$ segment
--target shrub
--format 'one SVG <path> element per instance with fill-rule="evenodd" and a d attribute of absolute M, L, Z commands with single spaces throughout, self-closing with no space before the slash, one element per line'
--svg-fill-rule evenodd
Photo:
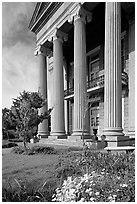
<path fill-rule="evenodd" d="M 76 146 L 72 147 L 69 147 L 68 150 L 69 152 L 76 151 L 80 151 L 84 148 L 78 147 L 74 147 Z"/>
<path fill-rule="evenodd" d="M 104 168 L 107 173 L 116 174 L 122 174 L 126 171 L 131 172 L 133 173 L 135 170 L 135 155 L 134 153 L 130 153 L 128 154 L 124 153 L 118 154 L 120 153 L 115 154 L 98 152 L 93 152 L 88 150 L 84 156 L 82 156 L 76 160 L 76 162 L 80 169 L 81 168 L 82 168 L 84 173 L 89 173 L 93 171 L 94 170 L 98 172 L 102 171 Z"/>
<path fill-rule="evenodd" d="M 64 166 L 64 168 L 61 162 L 60 166 L 65 169 L 67 167 L 67 170 L 72 168 L 71 174 L 66 171 L 68 176 L 64 181 L 60 188 L 57 188 L 54 196 L 53 197 L 53 201 L 66 201 L 70 202 L 71 201 L 86 201 L 106 202 L 110 201 L 135 202 L 135 157 L 134 153 L 126 154 L 124 153 L 120 154 L 100 153 L 95 152 L 87 151 L 84 157 L 83 155 L 77 158 L 74 158 L 74 160 L 70 157 L 69 166 Z M 79 174 L 75 173 L 79 170 Z M 72 166 L 70 166 L 70 161 L 71 163 Z M 63 175 L 63 170 L 62 173 Z M 72 163 L 71 160 L 72 159 Z"/>
<path fill-rule="evenodd" d="M 27 151 L 26 151 L 24 147 L 20 146 L 19 146 L 15 148 L 13 148 L 12 152 L 18 154 L 25 154 L 29 155 L 38 154 L 56 154 L 56 149 L 55 151 L 54 147 L 50 147 L 46 146 L 48 147 L 44 146 L 33 146 L 32 148 L 28 148 Z"/>
<path fill-rule="evenodd" d="M 10 142 L 23 142 L 23 140 L 21 139 L 16 138 L 14 139 L 9 139 Z"/>
<path fill-rule="evenodd" d="M 54 147 L 46 146 L 35 146 L 31 148 L 31 151 L 35 154 L 40 154 L 38 153 L 43 154 L 56 154 L 56 149 L 55 151 Z"/>
<path fill-rule="evenodd" d="M 65 178 L 66 180 L 68 176 L 76 175 L 80 175 L 81 174 L 81 170 L 77 164 L 76 159 L 81 157 L 81 156 L 80 152 L 75 151 L 73 152 L 66 151 L 66 153 L 61 155 L 59 159 L 58 163 L 55 168 L 56 177 L 59 179 L 60 179 L 60 183 L 61 185 L 63 181 Z"/>
<path fill-rule="evenodd" d="M 116 176 L 111 178 L 106 173 L 105 175 L 103 170 L 102 173 L 104 174 L 98 174 L 93 171 L 90 175 L 86 174 L 80 177 L 74 177 L 76 178 L 68 177 L 64 182 L 61 188 L 57 188 L 56 190 L 56 194 L 53 195 L 53 197 L 52 201 L 63 202 L 76 202 L 80 201 L 85 202 L 101 202 L 124 201 L 131 202 L 135 201 L 135 183 L 134 186 L 132 182 L 130 182 L 126 183 L 125 181 Z"/>
<path fill-rule="evenodd" d="M 9 148 L 13 147 L 18 146 L 16 143 L 10 142 L 6 142 L 8 143 L 2 144 L 2 148 Z"/>
<path fill-rule="evenodd" d="M 20 146 L 13 148 L 11 152 L 18 154 L 20 154 L 24 153 L 25 150 L 24 147 Z"/>

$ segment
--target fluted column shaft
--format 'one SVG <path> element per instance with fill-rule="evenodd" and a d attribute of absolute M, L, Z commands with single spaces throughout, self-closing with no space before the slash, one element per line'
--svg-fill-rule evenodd
<path fill-rule="evenodd" d="M 86 99 L 87 94 L 86 79 L 86 43 L 85 26 L 85 22 L 84 18 L 80 17 L 81 16 L 76 16 L 74 19 L 74 124 L 73 135 L 80 135 L 82 134 L 83 126 L 83 119 L 85 111 Z"/>
<path fill-rule="evenodd" d="M 39 65 L 39 90 L 42 95 L 46 100 L 46 104 L 41 108 L 39 110 L 39 114 L 43 113 L 48 111 L 47 94 L 47 59 L 46 59 L 49 52 L 49 50 L 45 48 L 46 47 L 40 45 L 36 50 L 35 53 L 35 55 L 38 55 Z M 48 125 L 48 119 L 44 119 L 42 123 L 39 124 L 38 129 L 38 135 L 39 135 L 44 138 L 45 136 L 46 138 L 49 134 Z"/>
<path fill-rule="evenodd" d="M 121 74 L 121 7 L 120 2 L 108 2 L 106 3 L 105 24 L 105 89 L 104 110 L 104 124 L 105 128 L 104 130 L 104 134 L 110 136 L 116 136 L 123 135 L 122 130 L 122 95 Z"/>
<path fill-rule="evenodd" d="M 63 41 L 60 36 L 55 35 L 57 36 L 53 37 L 53 59 L 54 77 L 54 89 L 55 91 L 53 95 L 54 102 L 54 106 L 53 111 L 51 115 L 51 135 L 57 136 L 60 135 L 64 135 L 65 133 L 65 128 L 64 109 L 64 90 L 63 71 L 63 47 L 62 45 Z"/>

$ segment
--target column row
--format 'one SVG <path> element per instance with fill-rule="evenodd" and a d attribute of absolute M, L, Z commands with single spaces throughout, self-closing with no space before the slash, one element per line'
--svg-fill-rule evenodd
<path fill-rule="evenodd" d="M 121 56 L 120 58 L 121 50 L 120 42 L 121 36 L 121 6 L 119 2 L 106 2 L 105 19 L 105 81 L 104 114 L 105 112 L 104 121 L 104 134 L 108 136 L 122 136 L 122 113 L 121 74 Z M 86 70 L 87 65 L 86 58 L 86 34 L 85 25 L 87 20 L 90 21 L 91 19 L 91 14 L 84 10 L 79 3 L 78 6 L 75 10 L 70 16 L 70 22 L 74 22 L 74 123 L 73 136 L 81 136 L 83 130 L 84 122 L 83 117 L 86 121 L 85 113 L 87 101 Z M 57 29 L 52 37 L 53 45 L 53 56 L 54 78 L 54 89 L 55 91 L 53 97 L 54 103 L 51 120 L 51 135 L 59 136 L 60 135 L 64 136 L 65 134 L 64 102 L 64 96 L 63 73 L 63 42 L 67 36 Z M 40 60 L 40 86 L 42 94 L 47 98 L 47 79 L 45 55 L 49 54 L 46 50 L 42 52 L 38 52 Z M 48 131 L 47 121 L 45 120 L 39 127 L 39 134 L 48 135 Z M 88 134 L 86 126 L 83 133 Z M 47 105 L 41 110 L 42 111 L 47 110 Z"/>

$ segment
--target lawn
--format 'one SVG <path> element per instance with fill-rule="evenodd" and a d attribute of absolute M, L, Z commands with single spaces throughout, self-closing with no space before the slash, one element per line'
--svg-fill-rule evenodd
<path fill-rule="evenodd" d="M 19 155 L 12 153 L 9 152 L 3 153 L 2 162 L 2 171 L 3 183 L 3 187 L 6 185 L 8 185 L 7 181 L 11 181 L 9 182 L 13 184 L 11 185 L 17 185 L 14 180 L 15 178 L 19 181 L 23 181 L 32 186 L 41 186 L 48 179 L 53 177 L 54 171 L 54 166 L 58 160 L 58 155 Z"/>
<path fill-rule="evenodd" d="M 47 180 L 51 180 L 55 181 L 54 175 L 55 173 L 55 167 L 57 164 L 60 156 L 59 154 L 49 155 L 48 154 L 44 155 L 40 154 L 34 155 L 19 155 L 11 152 L 11 148 L 7 148 L 2 150 L 2 173 L 3 183 L 3 187 L 8 185 L 9 181 L 12 185 L 17 185 L 14 179 L 16 179 L 21 182 L 26 182 L 28 186 L 29 185 L 32 186 L 36 186 L 38 187 L 43 185 Z"/>

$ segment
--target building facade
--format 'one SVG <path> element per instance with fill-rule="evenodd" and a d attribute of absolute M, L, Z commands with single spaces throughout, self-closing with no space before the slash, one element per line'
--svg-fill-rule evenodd
<path fill-rule="evenodd" d="M 43 111 L 53 107 L 50 124 L 51 128 L 49 130 L 49 121 L 45 120 L 39 126 L 39 130 L 38 134 L 45 138 L 77 140 L 81 140 L 84 133 L 84 138 L 90 138 L 96 129 L 99 140 L 101 135 L 105 135 L 110 146 L 118 146 L 122 141 L 126 141 L 131 137 L 135 137 L 135 2 L 55 2 L 44 2 L 42 3 L 37 3 L 32 18 L 30 22 L 29 29 L 36 34 L 36 47 L 35 54 L 39 61 L 39 84 L 40 90 L 44 97 L 47 98 L 47 104 L 39 111 Z"/>

